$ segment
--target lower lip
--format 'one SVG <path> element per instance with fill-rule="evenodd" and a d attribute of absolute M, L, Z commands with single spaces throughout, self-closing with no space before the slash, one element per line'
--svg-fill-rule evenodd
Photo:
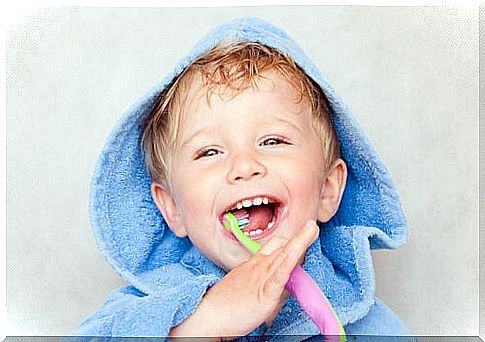
<path fill-rule="evenodd" d="M 275 222 L 271 228 L 267 228 L 260 234 L 254 237 L 248 236 L 251 240 L 256 241 L 262 240 L 263 239 L 272 233 L 278 227 L 284 211 L 283 210 L 282 205 L 279 205 L 276 210 L 276 220 Z M 221 222 L 224 231 L 227 236 L 231 239 L 235 241 L 239 242 L 237 238 L 229 231 L 225 228 L 224 224 Z"/>

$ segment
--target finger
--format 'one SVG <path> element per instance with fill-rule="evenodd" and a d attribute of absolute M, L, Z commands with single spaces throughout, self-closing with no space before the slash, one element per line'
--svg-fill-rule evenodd
<path fill-rule="evenodd" d="M 276 236 L 266 242 L 255 255 L 254 254 L 250 261 L 256 263 L 265 270 L 266 274 L 267 274 L 269 268 L 273 261 L 280 253 L 287 244 L 289 240 L 285 238 Z"/>
<path fill-rule="evenodd" d="M 319 229 L 316 223 L 316 221 L 312 220 L 308 220 L 301 230 L 300 230 L 298 234 L 293 237 L 288 243 L 285 248 L 289 253 L 293 253 L 300 254 L 304 253 L 308 248 L 317 238 L 319 234 Z"/>
<path fill-rule="evenodd" d="M 294 255 L 289 255 L 282 252 L 279 256 L 275 261 L 274 266 L 272 272 L 268 273 L 269 276 L 265 282 L 263 286 L 263 294 L 271 298 L 276 298 L 281 295 L 293 269 L 298 262 L 298 258 L 295 258 Z"/>
<path fill-rule="evenodd" d="M 283 292 L 284 288 L 290 277 L 293 270 L 299 262 L 300 258 L 302 254 L 299 254 L 294 251 L 281 251 L 275 261 L 271 266 L 271 272 L 268 272 L 268 277 L 263 287 L 264 294 L 270 297 L 274 298 L 278 296 Z"/>
<path fill-rule="evenodd" d="M 274 256 L 268 270 L 269 275 L 274 272 L 274 271 L 282 266 L 284 260 L 287 264 L 287 268 L 291 266 L 295 262 L 294 266 L 289 270 L 290 274 L 292 270 L 296 263 L 303 255 L 311 244 L 314 242 L 318 235 L 319 231 L 318 227 L 315 222 L 310 220 L 305 225 L 295 237 L 285 245 L 280 248 L 281 252 Z"/>
<path fill-rule="evenodd" d="M 278 250 L 279 249 L 285 246 L 290 241 L 287 239 L 282 237 L 276 236 L 275 236 L 264 244 L 258 252 L 257 254 L 261 254 L 267 256 L 272 254 Z"/>
<path fill-rule="evenodd" d="M 313 243 L 318 236 L 319 230 L 315 222 L 310 220 L 305 225 L 301 230 L 275 257 L 268 271 L 268 278 L 264 287 L 264 289 L 268 295 L 278 295 L 283 289 L 290 276 L 292 271 L 306 251 L 309 246 Z"/>
<path fill-rule="evenodd" d="M 286 238 L 275 236 L 264 244 L 260 249 L 257 254 L 269 255 L 273 253 L 278 249 L 287 244 L 291 240 Z M 313 239 L 308 245 L 312 243 L 314 240 L 311 233 L 316 227 L 317 231 L 315 234 L 315 239 L 318 234 L 318 226 L 316 225 L 316 221 L 312 220 L 308 220 L 304 226 L 300 230 L 296 236 L 304 237 L 304 241 L 308 238 Z"/>

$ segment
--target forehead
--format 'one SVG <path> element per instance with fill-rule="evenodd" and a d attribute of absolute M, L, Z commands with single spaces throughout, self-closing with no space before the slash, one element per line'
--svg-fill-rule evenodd
<path fill-rule="evenodd" d="M 233 89 L 223 85 L 206 85 L 203 80 L 200 74 L 191 78 L 190 85 L 186 86 L 187 92 L 184 102 L 180 109 L 181 117 L 181 127 L 194 121 L 203 121 L 210 118 L 206 114 L 217 112 L 233 105 L 238 112 L 246 110 L 256 109 L 259 111 L 263 110 L 260 114 L 267 114 L 271 113 L 286 116 L 290 114 L 298 114 L 294 119 L 298 120 L 300 116 L 307 117 L 306 113 L 311 112 L 311 106 L 309 100 L 304 96 L 279 72 L 275 70 L 271 70 L 262 73 L 256 77 L 241 89 Z"/>

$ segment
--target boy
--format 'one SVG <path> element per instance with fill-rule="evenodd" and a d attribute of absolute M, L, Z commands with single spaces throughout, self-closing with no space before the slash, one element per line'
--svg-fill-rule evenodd
<path fill-rule="evenodd" d="M 296 264 L 300 262 L 330 300 L 348 334 L 402 335 L 406 333 L 405 327 L 393 313 L 374 297 L 374 282 L 369 247 L 395 248 L 404 243 L 406 235 L 404 218 L 389 175 L 349 112 L 304 54 L 285 33 L 260 20 L 249 18 L 233 21 L 211 32 L 163 82 L 132 108 L 115 131 L 102 154 L 93 183 L 93 225 L 98 241 L 108 260 L 131 285 L 113 293 L 101 310 L 82 325 L 76 334 L 108 336 L 231 336 L 316 335 L 318 331 L 293 298 L 289 298 L 283 287 Z M 220 220 L 227 211 L 248 215 L 249 223 L 244 230 L 250 238 L 263 244 L 261 251 L 252 257 L 224 228 Z"/>

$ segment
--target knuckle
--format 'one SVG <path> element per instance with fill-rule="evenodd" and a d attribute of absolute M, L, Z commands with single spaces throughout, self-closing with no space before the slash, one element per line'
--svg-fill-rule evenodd
<path fill-rule="evenodd" d="M 293 240 L 291 244 L 288 245 L 287 249 L 287 253 L 290 254 L 300 254 L 306 250 L 306 244 L 305 244 L 301 241 L 297 240 Z"/>
<path fill-rule="evenodd" d="M 262 294 L 263 298 L 267 299 L 273 297 L 277 291 L 279 286 L 278 280 L 276 277 L 272 276 L 267 279 L 262 288 Z"/>

